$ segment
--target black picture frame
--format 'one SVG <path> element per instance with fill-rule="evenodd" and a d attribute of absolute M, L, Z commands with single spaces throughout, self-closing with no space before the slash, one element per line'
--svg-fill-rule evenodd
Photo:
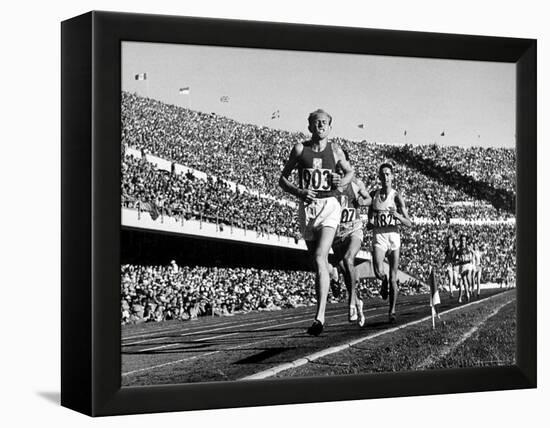
<path fill-rule="evenodd" d="M 91 12 L 62 22 L 62 237 L 62 356 L 61 405 L 93 416 L 298 403 L 511 389 L 534 388 L 537 383 L 536 350 L 536 166 L 537 40 L 272 23 L 104 12 Z M 259 48 L 492 61 L 516 63 L 517 71 L 517 322 L 517 365 L 507 367 L 479 368 L 244 382 L 221 382 L 121 388 L 120 331 L 120 162 L 121 41 L 134 41 Z"/>

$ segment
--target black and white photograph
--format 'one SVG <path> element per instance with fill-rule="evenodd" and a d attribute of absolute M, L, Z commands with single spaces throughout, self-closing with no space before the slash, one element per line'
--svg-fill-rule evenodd
<path fill-rule="evenodd" d="M 121 382 L 123 387 L 222 381 L 238 381 L 507 366 L 516 362 L 516 66 L 510 63 L 123 41 L 121 45 L 120 145 L 121 155 L 121 264 L 120 268 Z"/>
<path fill-rule="evenodd" d="M 546 141 L 550 32 L 543 2 L 396 0 L 390 2 L 306 0 L 249 1 L 194 0 L 41 2 L 7 2 L 2 27 L 2 165 L 3 405 L 3 427 L 153 427 L 184 426 L 236 428 L 337 427 L 458 428 L 484 426 L 502 428 L 543 425 L 550 394 L 549 295 L 545 285 L 550 229 L 547 222 L 550 146 Z"/>

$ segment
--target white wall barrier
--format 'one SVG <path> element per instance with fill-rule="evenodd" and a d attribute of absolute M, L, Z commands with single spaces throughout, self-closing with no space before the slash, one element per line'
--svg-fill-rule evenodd
<path fill-rule="evenodd" d="M 160 216 L 154 221 L 148 212 L 140 212 L 134 209 L 122 208 L 122 226 L 130 227 L 155 231 L 168 232 L 188 236 L 230 240 L 245 243 L 279 247 L 307 251 L 305 241 L 301 239 L 296 243 L 294 239 L 295 238 L 273 234 L 261 234 L 254 230 L 247 230 L 235 227 L 225 224 L 219 225 L 210 222 L 197 220 L 186 220 L 182 217 L 176 217 Z M 360 260 L 371 260 L 371 256 L 370 252 L 360 251 L 357 257 Z"/>

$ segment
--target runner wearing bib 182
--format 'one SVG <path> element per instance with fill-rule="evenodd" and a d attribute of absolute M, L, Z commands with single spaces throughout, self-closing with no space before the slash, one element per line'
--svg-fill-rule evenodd
<path fill-rule="evenodd" d="M 389 296 L 389 320 L 391 324 L 396 321 L 397 281 L 397 276 L 401 245 L 398 224 L 409 228 L 412 224 L 407 211 L 404 199 L 392 186 L 394 176 L 392 164 L 384 163 L 379 167 L 379 177 L 381 184 L 381 188 L 371 193 L 372 203 L 369 212 L 369 219 L 368 228 L 373 230 L 373 269 L 377 278 L 382 281 L 380 292 L 381 297 L 385 300 Z M 389 279 L 385 272 L 384 259 L 388 257 L 389 269 Z"/>

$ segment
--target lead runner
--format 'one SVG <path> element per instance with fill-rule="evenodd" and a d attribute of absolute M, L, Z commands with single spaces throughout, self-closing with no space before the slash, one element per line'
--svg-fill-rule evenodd
<path fill-rule="evenodd" d="M 328 260 L 329 251 L 334 238 L 336 229 L 340 221 L 341 207 L 336 197 L 337 193 L 337 187 L 346 187 L 355 176 L 352 168 L 339 145 L 328 141 L 328 137 L 332 128 L 332 117 L 323 110 L 319 109 L 309 114 L 308 120 L 308 129 L 312 135 L 310 140 L 303 143 L 297 143 L 293 148 L 280 176 L 279 183 L 282 189 L 300 199 L 298 215 L 302 234 L 315 265 L 316 275 L 315 284 L 316 288 L 317 308 L 315 319 L 312 325 L 307 329 L 308 334 L 316 336 L 322 333 L 325 323 L 325 315 L 330 279 L 330 266 Z M 299 178 L 299 186 L 294 185 L 289 179 L 290 174 L 297 167 Z M 337 164 L 343 173 L 342 178 L 336 171 Z"/>

